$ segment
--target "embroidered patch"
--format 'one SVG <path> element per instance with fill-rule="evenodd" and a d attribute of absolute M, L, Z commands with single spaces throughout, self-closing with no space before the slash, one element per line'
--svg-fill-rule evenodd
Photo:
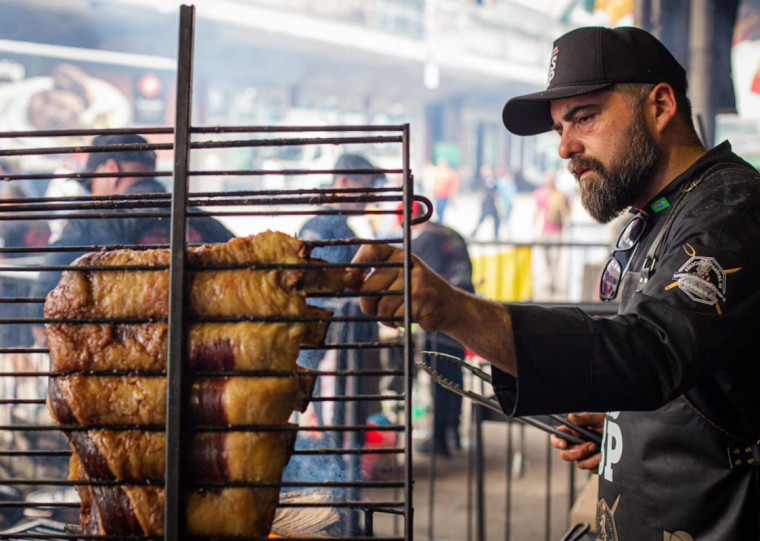
<path fill-rule="evenodd" d="M 693 256 L 673 275 L 673 280 L 677 280 L 678 286 L 686 295 L 696 302 L 711 305 L 725 301 L 726 281 L 726 273 L 713 257 Z"/>
<path fill-rule="evenodd" d="M 691 258 L 672 276 L 676 281 L 665 287 L 666 291 L 677 287 L 683 291 L 694 301 L 710 305 L 714 305 L 718 314 L 722 314 L 722 309 L 719 301 L 725 301 L 726 283 L 726 276 L 740 271 L 741 267 L 723 270 L 714 258 L 697 256 L 696 250 L 688 243 L 683 246 L 684 251 Z"/>
<path fill-rule="evenodd" d="M 656 213 L 658 213 L 670 207 L 670 203 L 668 201 L 665 197 L 661 197 L 650 204 L 650 208 Z"/>
<path fill-rule="evenodd" d="M 611 508 L 603 498 L 598 501 L 596 513 L 597 527 L 597 541 L 619 541 L 614 515 L 620 502 L 620 496 L 619 494 Z"/>

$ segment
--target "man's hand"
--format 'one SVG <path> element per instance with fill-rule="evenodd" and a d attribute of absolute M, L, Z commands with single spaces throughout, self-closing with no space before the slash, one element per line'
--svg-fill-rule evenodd
<path fill-rule="evenodd" d="M 588 470 L 597 470 L 601 456 L 598 446 L 592 442 L 588 442 L 581 444 L 570 444 L 565 440 L 553 435 L 552 434 L 551 439 L 552 446 L 560 450 L 560 456 L 563 460 L 575 462 L 578 468 Z M 568 415 L 568 420 L 572 423 L 576 425 L 594 430 L 601 433 L 605 417 L 603 413 L 590 413 L 586 414 L 572 414 Z M 582 438 L 580 434 L 567 427 L 563 426 L 558 429 L 569 433 Z"/>
<path fill-rule="evenodd" d="M 412 320 L 429 332 L 446 331 L 453 311 L 448 307 L 459 292 L 418 258 L 412 255 L 411 287 L 412 309 Z M 344 282 L 348 288 L 356 291 L 369 292 L 385 291 L 402 292 L 404 285 L 403 267 L 375 267 L 369 274 L 365 274 L 366 270 L 361 268 L 351 268 L 345 275 Z M 377 317 L 387 325 L 398 327 L 400 323 L 391 321 L 392 318 L 402 318 L 404 314 L 403 295 L 361 296 L 360 305 L 363 312 L 372 317 Z M 403 264 L 403 250 L 387 245 L 363 245 L 351 263 L 371 264 L 376 263 L 394 263 Z"/>
<path fill-rule="evenodd" d="M 451 285 L 416 256 L 412 256 L 410 293 L 412 304 L 411 316 L 413 321 L 429 332 L 443 332 L 509 374 L 517 375 L 514 340 L 509 312 L 505 306 L 500 303 L 483 299 Z M 350 268 L 344 276 L 344 284 L 351 290 L 365 292 L 402 292 L 404 288 L 403 268 L 375 267 L 368 275 L 365 268 Z M 365 314 L 383 320 L 390 326 L 400 326 L 391 318 L 401 318 L 404 314 L 404 298 L 400 295 L 361 296 L 360 307 Z M 392 262 L 402 265 L 404 256 L 403 250 L 386 245 L 363 245 L 351 262 L 369 265 Z"/>

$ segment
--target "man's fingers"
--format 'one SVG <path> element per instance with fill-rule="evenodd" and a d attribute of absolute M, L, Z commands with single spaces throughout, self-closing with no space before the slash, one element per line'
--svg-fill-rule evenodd
<path fill-rule="evenodd" d="M 603 426 L 605 414 L 601 413 L 573 413 L 568 415 L 568 420 L 572 423 L 579 426 L 597 430 L 600 430 Z"/>
<path fill-rule="evenodd" d="M 389 268 L 381 268 L 374 271 L 365 279 L 364 284 L 361 288 L 361 292 L 370 292 L 403 291 L 403 281 L 397 269 Z M 396 308 L 396 304 L 402 302 L 404 296 L 398 295 L 378 295 L 376 296 L 365 296 L 360 298 L 360 307 L 365 314 L 372 316 L 386 316 L 393 313 Z"/>
<path fill-rule="evenodd" d="M 551 435 L 550 440 L 551 444 L 554 448 L 562 450 L 567 449 L 568 445 L 567 441 L 555 435 Z"/>
<path fill-rule="evenodd" d="M 366 245 L 362 245 L 357 253 L 353 258 L 352 263 L 361 264 L 369 264 L 389 261 L 393 257 L 399 257 L 395 252 L 399 252 L 403 255 L 402 251 L 389 245 L 381 244 L 370 244 Z M 343 278 L 343 282 L 347 288 L 356 290 L 360 289 L 364 285 L 367 268 L 351 267 L 345 272 Z"/>
<path fill-rule="evenodd" d="M 585 459 L 576 462 L 577 467 L 584 470 L 590 470 L 594 471 L 598 470 L 601 457 L 601 453 L 596 453 Z"/>

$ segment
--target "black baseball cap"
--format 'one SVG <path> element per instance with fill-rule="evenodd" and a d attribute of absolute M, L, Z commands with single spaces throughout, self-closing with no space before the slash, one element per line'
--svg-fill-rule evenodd
<path fill-rule="evenodd" d="M 334 169 L 338 170 L 343 169 L 348 170 L 352 169 L 361 170 L 377 170 L 378 168 L 366 158 L 359 154 L 343 154 L 335 161 Z M 375 173 L 371 172 L 351 173 L 347 174 L 347 176 L 355 178 L 367 177 L 368 176 L 372 178 L 372 183 L 379 186 L 386 178 L 383 172 L 379 170 Z"/>
<path fill-rule="evenodd" d="M 603 89 L 618 83 L 642 83 L 649 84 L 668 83 L 677 91 L 686 94 L 687 88 L 686 71 L 659 40 L 644 30 L 632 27 L 623 27 L 612 29 L 600 27 L 584 27 L 567 33 L 556 40 L 552 49 L 547 88 L 543 91 L 510 99 L 504 107 L 502 117 L 507 130 L 517 135 L 533 135 L 551 130 L 553 123 L 550 114 L 550 100 L 572 97 Z"/>
<path fill-rule="evenodd" d="M 122 150 L 117 147 L 111 150 L 98 152 L 90 152 L 88 156 L 87 163 L 85 167 L 85 172 L 93 172 L 101 165 L 112 159 L 118 162 L 131 162 L 144 164 L 148 170 L 155 169 L 156 159 L 156 154 L 154 150 L 149 148 L 149 144 L 147 140 L 141 136 L 136 134 L 108 134 L 96 136 L 91 142 L 91 146 L 134 145 L 126 150 Z"/>

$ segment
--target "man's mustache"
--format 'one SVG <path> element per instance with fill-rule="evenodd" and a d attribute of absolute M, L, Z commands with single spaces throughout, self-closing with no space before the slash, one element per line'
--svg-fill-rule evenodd
<path fill-rule="evenodd" d="M 576 179 L 580 179 L 580 173 L 589 170 L 599 172 L 604 172 L 605 169 L 603 164 L 597 159 L 590 157 L 581 157 L 577 158 L 573 158 L 568 164 L 568 168 L 571 173 Z"/>

